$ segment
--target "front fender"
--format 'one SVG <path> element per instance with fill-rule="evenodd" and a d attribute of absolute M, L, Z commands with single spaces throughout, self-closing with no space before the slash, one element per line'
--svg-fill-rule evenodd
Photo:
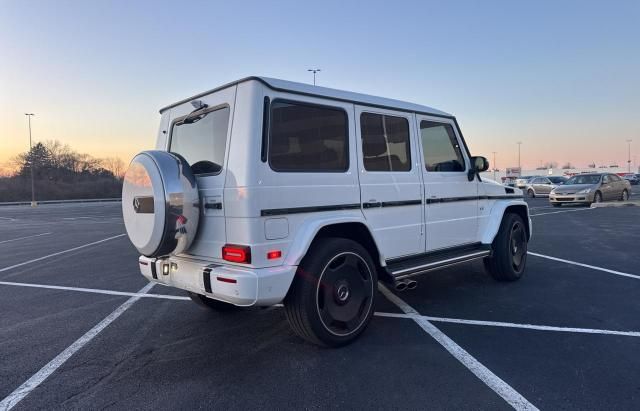
<path fill-rule="evenodd" d="M 527 230 L 530 240 L 532 235 L 532 225 L 529 213 L 528 204 L 523 200 L 499 200 L 494 203 L 491 209 L 481 241 L 484 244 L 492 244 L 498 232 L 504 215 L 507 209 L 517 208 L 518 209 L 513 211 L 519 211 L 524 218 L 525 225 L 527 223 Z"/>
<path fill-rule="evenodd" d="M 289 265 L 299 265 L 317 234 L 322 228 L 330 225 L 346 223 L 359 223 L 365 226 L 371 234 L 371 232 L 364 217 L 352 214 L 348 215 L 336 216 L 311 216 L 302 223 L 294 237 L 290 247 L 285 258 L 284 264 Z M 384 256 L 380 252 L 380 260 L 384 263 Z M 380 249 L 376 243 L 376 248 Z M 376 240 L 371 236 L 374 242 Z"/>

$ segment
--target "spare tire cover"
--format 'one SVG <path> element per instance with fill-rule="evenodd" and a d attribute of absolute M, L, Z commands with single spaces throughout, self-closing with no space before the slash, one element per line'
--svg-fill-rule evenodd
<path fill-rule="evenodd" d="M 142 152 L 135 156 L 129 166 L 124 177 L 122 196 L 122 208 L 125 227 L 130 240 L 140 253 L 148 257 L 154 257 L 182 253 L 188 249 L 195 237 L 197 231 L 200 211 L 200 204 L 196 179 L 188 163 L 181 156 L 163 151 L 153 150 Z"/>

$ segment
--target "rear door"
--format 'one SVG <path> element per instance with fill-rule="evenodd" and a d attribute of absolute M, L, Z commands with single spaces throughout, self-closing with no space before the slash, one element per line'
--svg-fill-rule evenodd
<path fill-rule="evenodd" d="M 373 231 L 375 239 L 386 259 L 420 253 L 424 252 L 424 243 L 421 172 L 418 159 L 418 151 L 415 142 L 415 126 L 413 114 L 359 106 L 355 106 L 361 197 L 364 216 Z"/>
<path fill-rule="evenodd" d="M 469 182 L 467 172 L 470 166 L 470 161 L 453 120 L 429 116 L 417 115 L 417 127 L 419 131 L 423 158 L 422 170 L 425 190 L 426 216 L 426 250 L 431 251 L 478 242 L 478 183 L 476 178 Z"/>
<path fill-rule="evenodd" d="M 167 146 L 168 151 L 179 154 L 185 158 L 190 165 L 197 179 L 202 208 L 197 236 L 187 253 L 209 259 L 221 259 L 221 250 L 226 241 L 223 197 L 227 156 L 233 118 L 236 87 L 234 86 L 198 99 L 199 103 L 186 103 L 172 109 Z"/>

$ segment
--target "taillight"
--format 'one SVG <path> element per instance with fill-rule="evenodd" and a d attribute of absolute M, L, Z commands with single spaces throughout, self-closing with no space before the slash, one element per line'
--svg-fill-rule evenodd
<path fill-rule="evenodd" d="M 232 262 L 240 263 L 244 263 L 248 264 L 251 263 L 251 251 L 249 246 L 245 246 L 226 244 L 222 249 L 222 258 L 227 261 Z"/>
<path fill-rule="evenodd" d="M 267 259 L 277 259 L 281 258 L 282 254 L 283 253 L 279 250 L 272 250 L 274 251 L 269 251 L 267 254 Z"/>

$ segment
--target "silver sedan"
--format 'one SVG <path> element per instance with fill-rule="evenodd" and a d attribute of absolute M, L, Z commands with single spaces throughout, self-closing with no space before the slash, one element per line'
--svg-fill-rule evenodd
<path fill-rule="evenodd" d="M 578 203 L 589 204 L 615 200 L 627 201 L 631 190 L 630 183 L 621 178 L 617 175 L 608 173 L 592 173 L 588 174 L 581 174 L 573 176 L 564 184 L 557 187 L 550 192 L 549 198 L 550 203 L 554 206 L 560 206 L 564 203 Z"/>

